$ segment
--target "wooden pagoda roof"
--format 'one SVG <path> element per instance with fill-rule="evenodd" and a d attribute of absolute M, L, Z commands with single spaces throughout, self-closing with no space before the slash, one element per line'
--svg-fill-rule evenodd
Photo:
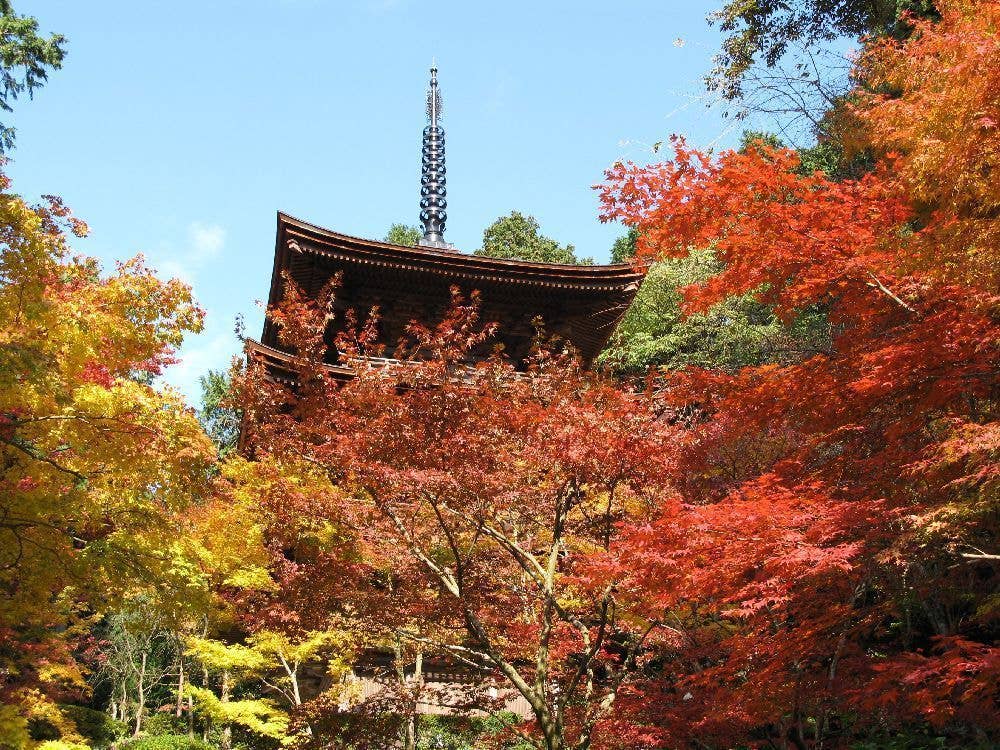
<path fill-rule="evenodd" d="M 627 309 L 645 276 L 629 264 L 584 266 L 540 263 L 482 257 L 455 251 L 424 247 L 406 247 L 339 234 L 278 212 L 276 243 L 268 306 L 278 304 L 284 293 L 284 272 L 308 294 L 316 295 L 334 274 L 341 274 L 341 285 L 336 293 L 334 329 L 344 324 L 344 313 L 353 308 L 362 319 L 376 304 L 380 309 L 380 338 L 390 353 L 411 320 L 434 324 L 448 307 L 452 285 L 467 293 L 478 289 L 482 299 L 481 319 L 498 323 L 498 337 L 515 363 L 527 356 L 534 334 L 533 319 L 541 317 L 546 331 L 571 341 L 588 365 L 598 355 Z M 266 320 L 260 347 L 279 353 L 276 327 Z"/>

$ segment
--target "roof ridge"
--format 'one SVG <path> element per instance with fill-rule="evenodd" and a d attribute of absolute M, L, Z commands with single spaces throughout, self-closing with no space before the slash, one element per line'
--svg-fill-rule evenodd
<path fill-rule="evenodd" d="M 369 247 L 386 249 L 417 257 L 438 258 L 445 260 L 457 260 L 486 268 L 493 267 L 527 270 L 554 271 L 577 277 L 604 277 L 618 273 L 634 278 L 642 278 L 645 274 L 648 264 L 637 265 L 632 263 L 583 265 L 573 264 L 549 263 L 480 256 L 455 250 L 443 249 L 424 246 L 404 246 L 337 232 L 298 218 L 279 210 L 277 213 L 279 232 L 282 225 L 296 227 L 300 230 L 326 238 L 361 244 Z"/>

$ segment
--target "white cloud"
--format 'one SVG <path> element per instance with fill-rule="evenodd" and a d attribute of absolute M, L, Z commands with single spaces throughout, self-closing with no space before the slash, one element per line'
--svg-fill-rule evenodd
<path fill-rule="evenodd" d="M 169 386 L 181 393 L 189 405 L 196 407 L 200 405 L 201 393 L 199 379 L 210 369 L 227 370 L 233 355 L 240 351 L 240 344 L 225 321 L 225 316 L 219 317 L 210 308 L 207 312 L 206 327 L 200 334 L 188 336 L 177 355 L 177 362 L 166 369 L 158 383 Z M 194 287 L 199 274 L 217 260 L 226 248 L 227 232 L 222 225 L 207 221 L 191 221 L 181 235 L 161 242 L 157 249 L 149 254 L 151 262 L 161 279 L 176 278 Z"/>
<path fill-rule="evenodd" d="M 159 277 L 165 279 L 176 278 L 189 285 L 193 283 L 193 274 L 191 268 L 178 260 L 161 260 L 154 261 Z"/>
<path fill-rule="evenodd" d="M 209 338 L 204 335 L 191 337 L 182 348 L 178 356 L 178 362 L 165 370 L 162 380 L 166 384 L 171 386 L 184 395 L 188 404 L 194 407 L 200 406 L 201 392 L 199 379 L 211 369 L 218 370 L 227 370 L 234 355 L 238 353 L 239 343 L 232 334 L 221 333 Z"/>
<path fill-rule="evenodd" d="M 194 222 L 189 227 L 189 236 L 196 259 L 203 261 L 216 257 L 222 250 L 225 244 L 226 234 L 225 229 L 217 224 L 206 224 L 199 222 Z"/>
<path fill-rule="evenodd" d="M 222 254 L 225 247 L 227 234 L 225 228 L 219 224 L 196 221 L 189 224 L 187 228 L 187 237 L 181 242 L 166 241 L 162 243 L 158 249 L 150 253 L 150 259 L 162 278 L 177 278 L 192 286 L 201 270 Z"/>

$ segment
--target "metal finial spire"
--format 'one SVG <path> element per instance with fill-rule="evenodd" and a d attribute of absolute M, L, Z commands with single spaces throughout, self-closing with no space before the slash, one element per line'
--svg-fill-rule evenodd
<path fill-rule="evenodd" d="M 442 102 L 437 80 L 437 70 L 436 65 L 432 62 L 430 85 L 427 94 L 427 101 L 426 110 L 428 121 L 432 127 L 436 127 L 438 123 L 438 118 L 442 113 Z"/>
<path fill-rule="evenodd" d="M 444 130 L 437 124 L 442 112 L 441 96 L 438 87 L 436 63 L 432 62 L 427 100 L 426 112 L 429 124 L 423 129 L 423 134 L 420 218 L 424 233 L 419 245 L 449 249 L 453 247 L 444 241 L 447 203 L 446 199 L 445 152 Z"/>

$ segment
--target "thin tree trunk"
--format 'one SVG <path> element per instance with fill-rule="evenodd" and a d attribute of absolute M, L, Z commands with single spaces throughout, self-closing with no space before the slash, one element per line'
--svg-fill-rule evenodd
<path fill-rule="evenodd" d="M 202 741 L 207 743 L 211 720 L 206 717 L 203 723 L 202 732 Z M 203 675 L 203 687 L 208 688 L 209 686 L 209 673 L 207 668 L 203 667 L 202 671 Z"/>
<path fill-rule="evenodd" d="M 422 650 L 418 650 L 415 657 L 414 672 L 412 677 L 413 689 L 413 701 L 410 722 L 412 725 L 412 736 L 413 746 L 415 749 L 418 736 L 417 720 L 419 707 L 419 702 L 422 695 L 423 689 L 422 662 L 423 656 Z"/>
<path fill-rule="evenodd" d="M 415 710 L 410 710 L 408 713 L 404 736 L 403 750 L 415 750 L 417 737 L 416 716 Z"/>
<path fill-rule="evenodd" d="M 299 685 L 297 677 L 297 663 L 296 667 L 289 672 L 289 677 L 291 685 L 292 691 L 293 704 L 297 707 L 301 705 L 301 698 Z"/>
<path fill-rule="evenodd" d="M 404 728 L 402 750 L 415 750 L 417 739 L 417 697 L 416 672 L 414 676 L 414 685 L 408 684 L 405 673 L 405 665 L 403 659 L 403 651 L 401 639 L 396 635 L 394 646 L 394 662 L 397 678 L 402 690 L 407 697 L 406 702 L 406 722 Z M 418 667 L 423 654 L 418 653 Z"/>
<path fill-rule="evenodd" d="M 302 703 L 300 688 L 298 680 L 298 668 L 300 663 L 297 661 L 289 662 L 283 653 L 279 650 L 278 657 L 283 667 L 290 682 L 292 694 L 291 699 L 294 707 L 299 707 Z M 311 726 L 306 724 L 305 729 L 305 733 L 310 736 L 313 734 Z"/>
<path fill-rule="evenodd" d="M 301 697 L 298 679 L 297 678 L 297 672 L 299 665 L 299 661 L 289 662 L 284 653 L 278 650 L 277 655 L 280 662 L 289 680 L 292 692 L 291 699 L 293 706 L 297 707 L 301 705 Z"/>
<path fill-rule="evenodd" d="M 126 683 L 124 677 L 118 687 L 121 695 L 121 699 L 118 703 L 119 713 L 115 718 L 123 722 L 127 722 L 127 707 L 128 703 Z"/>
<path fill-rule="evenodd" d="M 228 669 L 222 672 L 222 679 L 220 695 L 220 701 L 224 704 L 229 703 L 230 685 L 230 677 Z M 227 722 L 223 728 L 220 746 L 222 750 L 231 750 L 231 725 Z"/>
<path fill-rule="evenodd" d="M 147 655 L 144 651 L 141 657 L 140 669 L 138 675 L 137 687 L 138 701 L 136 709 L 135 726 L 133 736 L 138 736 L 141 732 L 143 716 L 146 698 L 145 678 L 147 662 Z"/>
<path fill-rule="evenodd" d="M 176 717 L 181 717 L 183 712 L 183 698 L 184 682 L 185 678 L 183 658 L 181 656 L 178 660 L 178 677 L 175 714 Z"/>

